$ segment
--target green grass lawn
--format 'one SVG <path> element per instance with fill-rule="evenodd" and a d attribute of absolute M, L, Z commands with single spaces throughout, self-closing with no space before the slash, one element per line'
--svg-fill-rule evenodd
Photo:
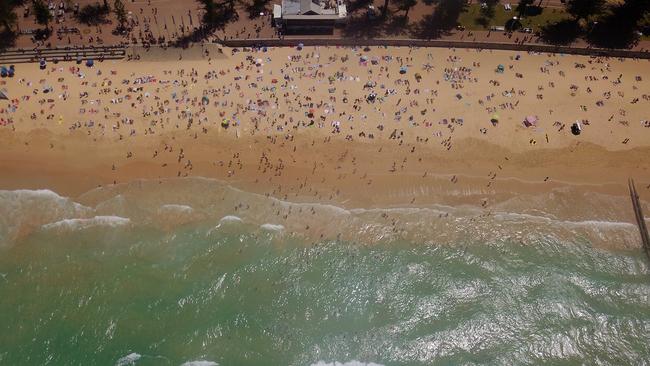
<path fill-rule="evenodd" d="M 458 22 L 462 25 L 471 30 L 484 30 L 488 29 L 492 26 L 504 26 L 507 20 L 518 14 L 514 10 L 517 3 L 511 3 L 513 10 L 507 12 L 501 3 L 496 5 L 494 17 L 488 20 L 486 25 L 479 21 L 482 17 L 479 4 L 473 4 L 467 7 L 467 10 L 460 15 Z M 550 22 L 554 22 L 570 17 L 563 9 L 545 8 L 539 15 L 523 17 L 521 20 L 523 27 L 529 27 L 536 31 L 541 27 Z"/>

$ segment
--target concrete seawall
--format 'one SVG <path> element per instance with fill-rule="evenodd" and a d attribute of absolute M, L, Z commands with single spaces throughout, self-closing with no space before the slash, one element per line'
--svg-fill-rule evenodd
<path fill-rule="evenodd" d="M 422 47 L 461 48 L 521 51 L 526 52 L 559 53 L 592 56 L 598 56 L 632 58 L 650 59 L 650 52 L 616 49 L 605 49 L 549 45 L 535 44 L 495 43 L 488 43 L 468 41 L 436 40 L 412 39 L 390 39 L 330 38 L 300 39 L 234 39 L 220 41 L 224 46 L 233 47 L 244 47 L 267 46 L 272 47 L 295 46 L 301 43 L 307 46 L 390 46 L 407 47 L 411 46 Z"/>

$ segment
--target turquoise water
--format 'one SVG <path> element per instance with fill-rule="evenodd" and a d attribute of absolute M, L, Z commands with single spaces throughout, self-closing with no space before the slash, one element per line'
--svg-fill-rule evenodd
<path fill-rule="evenodd" d="M 650 279 L 647 260 L 639 249 L 596 249 L 583 237 L 559 240 L 548 232 L 521 240 L 465 237 L 452 244 L 397 239 L 383 240 L 371 243 L 329 239 L 315 240 L 249 221 L 230 218 L 218 224 L 188 223 L 165 229 L 136 221 L 120 223 L 110 219 L 51 225 L 32 231 L 0 249 L 0 365 L 192 365 L 325 365 L 338 362 L 350 365 L 378 364 L 382 365 L 569 364 L 641 365 L 650 360 Z M 70 202 L 56 197 L 58 214 L 68 215 Z M 27 206 L 12 204 L 18 214 Z M 125 212 L 136 218 L 133 207 Z"/>
<path fill-rule="evenodd" d="M 544 362 L 603 364 L 641 364 L 650 358 L 650 316 L 648 271 L 645 258 L 637 253 L 612 253 L 577 244 L 543 243 L 533 247 L 504 243 L 471 243 L 454 247 L 405 243 L 380 244 L 372 246 L 338 242 L 300 243 L 266 234 L 238 233 L 205 235 L 205 228 L 186 228 L 168 235 L 146 230 L 91 229 L 58 237 L 38 235 L 2 254 L 0 261 L 0 324 L 1 364 L 112 365 L 131 353 L 140 355 L 135 365 L 179 365 L 187 361 L 208 360 L 223 365 L 308 365 L 321 361 L 364 361 L 388 365 L 463 364 L 538 364 Z"/>

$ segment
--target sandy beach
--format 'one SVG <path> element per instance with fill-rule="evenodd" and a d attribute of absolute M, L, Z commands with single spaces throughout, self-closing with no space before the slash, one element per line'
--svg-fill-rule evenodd
<path fill-rule="evenodd" d="M 412 48 L 337 48 L 333 47 L 277 48 L 265 50 L 197 48 L 188 51 L 136 50 L 139 60 L 108 61 L 89 67 L 72 63 L 49 64 L 42 71 L 37 64 L 19 65 L 14 78 L 1 79 L 11 101 L 1 101 L 0 140 L 3 150 L 0 160 L 0 189 L 47 188 L 73 198 L 91 189 L 138 181 L 187 177 L 217 178 L 237 188 L 293 202 L 320 202 L 347 208 L 424 207 L 431 205 L 473 206 L 487 215 L 524 195 L 554 194 L 570 187 L 581 196 L 535 208 L 563 219 L 607 219 L 634 222 L 627 195 L 627 178 L 635 178 L 642 200 L 650 189 L 649 61 L 495 51 Z M 602 213 L 584 209 L 591 193 L 620 197 L 620 209 L 603 208 Z M 578 136 L 570 131 L 575 121 L 583 128 Z"/>

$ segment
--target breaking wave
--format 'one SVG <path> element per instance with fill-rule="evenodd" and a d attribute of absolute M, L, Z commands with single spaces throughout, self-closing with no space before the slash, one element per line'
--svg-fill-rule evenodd
<path fill-rule="evenodd" d="M 95 217 L 84 219 L 66 219 L 44 225 L 41 227 L 45 230 L 55 229 L 78 230 L 96 226 L 101 226 L 116 227 L 130 224 L 130 219 L 117 216 L 95 216 Z"/>
<path fill-rule="evenodd" d="M 127 355 L 117 360 L 117 361 L 114 366 L 130 366 L 135 365 L 135 363 L 143 356 L 137 353 L 131 353 Z"/>
<path fill-rule="evenodd" d="M 0 244 L 8 245 L 36 230 L 57 228 L 82 229 L 92 226 L 122 226 L 127 223 L 136 226 L 146 226 L 168 231 L 180 226 L 192 224 L 208 226 L 207 234 L 228 224 L 243 223 L 256 226 L 263 231 L 278 232 L 301 237 L 320 239 L 335 238 L 369 243 L 400 240 L 442 244 L 451 244 L 470 238 L 481 240 L 504 239 L 522 243 L 535 243 L 551 235 L 561 241 L 585 241 L 600 247 L 630 248 L 639 246 L 638 233 L 626 198 L 606 195 L 592 192 L 588 194 L 573 187 L 556 189 L 546 193 L 514 196 L 493 204 L 489 209 L 468 205 L 456 206 L 437 204 L 419 207 L 355 208 L 350 209 L 329 204 L 288 201 L 240 190 L 217 180 L 202 178 L 183 178 L 158 181 L 141 181 L 93 189 L 74 200 L 47 190 L 0 191 Z"/>

